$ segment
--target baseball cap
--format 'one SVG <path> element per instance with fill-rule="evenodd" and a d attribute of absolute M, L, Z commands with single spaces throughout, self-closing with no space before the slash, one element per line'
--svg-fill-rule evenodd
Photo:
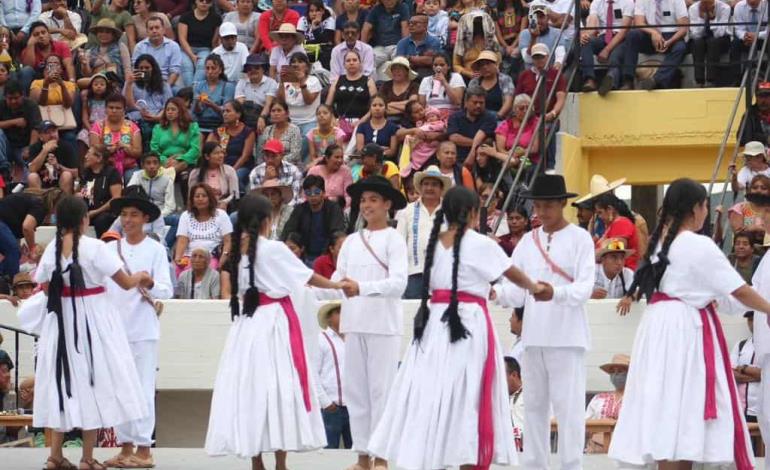
<path fill-rule="evenodd" d="M 219 36 L 222 37 L 233 36 L 237 36 L 237 30 L 236 26 L 232 23 L 228 22 L 223 22 L 219 29 Z"/>
<path fill-rule="evenodd" d="M 276 139 L 270 139 L 265 143 L 263 147 L 263 151 L 268 151 L 276 154 L 283 155 L 284 151 L 284 147 L 281 141 Z"/>
<path fill-rule="evenodd" d="M 47 120 L 43 120 L 38 126 L 38 130 L 41 131 L 46 131 L 52 128 L 57 128 L 58 130 L 58 126 L 53 121 Z"/>
<path fill-rule="evenodd" d="M 538 5 L 531 5 L 530 8 L 530 14 L 533 14 L 540 13 L 546 16 L 547 12 L 547 8 L 546 6 L 541 4 L 536 4 Z"/>
<path fill-rule="evenodd" d="M 538 43 L 534 45 L 533 45 L 531 49 L 531 54 L 529 54 L 533 57 L 538 56 L 548 56 L 550 51 L 547 45 L 543 43 Z"/>
<path fill-rule="evenodd" d="M 744 150 L 742 154 L 745 156 L 751 156 L 766 155 L 766 151 L 765 147 L 761 142 L 757 141 L 752 141 L 745 144 Z"/>
<path fill-rule="evenodd" d="M 370 143 L 365 145 L 361 151 L 361 157 L 365 156 L 372 155 L 376 157 L 379 160 L 383 158 L 383 152 L 382 148 L 378 145 L 374 143 Z"/>

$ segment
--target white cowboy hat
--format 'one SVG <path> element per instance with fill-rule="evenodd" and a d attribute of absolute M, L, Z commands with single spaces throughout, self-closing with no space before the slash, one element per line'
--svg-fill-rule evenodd
<path fill-rule="evenodd" d="M 328 328 L 328 319 L 329 315 L 332 311 L 341 309 L 341 303 L 337 302 L 332 302 L 324 305 L 319 309 L 318 314 L 318 320 L 319 326 L 323 329 Z"/>
<path fill-rule="evenodd" d="M 271 40 L 277 41 L 280 35 L 294 35 L 299 43 L 303 42 L 305 38 L 303 33 L 298 32 L 294 24 L 290 23 L 284 23 L 280 25 L 278 30 L 270 32 L 269 36 Z"/>
<path fill-rule="evenodd" d="M 590 183 L 590 192 L 587 194 L 574 201 L 573 206 L 594 198 L 600 195 L 610 192 L 624 184 L 626 182 L 626 178 L 622 178 L 609 182 L 604 176 L 597 174 L 592 176 Z"/>
<path fill-rule="evenodd" d="M 452 185 L 452 179 L 442 174 L 437 165 L 431 165 L 424 170 L 416 173 L 414 177 L 414 188 L 419 192 L 422 180 L 426 178 L 433 178 L 439 180 L 442 185 L 442 197 Z"/>
<path fill-rule="evenodd" d="M 412 81 L 416 79 L 418 75 L 415 71 L 413 71 L 407 58 L 402 56 L 398 56 L 392 60 L 387 63 L 384 73 L 387 77 L 392 79 L 391 71 L 392 65 L 399 65 L 406 68 L 408 70 L 409 80 Z"/>

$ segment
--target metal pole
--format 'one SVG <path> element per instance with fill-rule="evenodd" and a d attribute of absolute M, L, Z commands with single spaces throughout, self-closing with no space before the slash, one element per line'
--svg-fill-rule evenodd
<path fill-rule="evenodd" d="M 15 385 L 14 383 L 16 409 L 20 408 L 19 407 L 19 358 L 20 340 L 20 336 L 18 331 L 14 331 L 15 343 L 15 370 L 14 377 Z"/>

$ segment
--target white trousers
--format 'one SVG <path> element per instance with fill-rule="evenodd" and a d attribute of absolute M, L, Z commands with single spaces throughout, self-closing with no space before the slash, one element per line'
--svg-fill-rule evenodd
<path fill-rule="evenodd" d="M 770 470 L 770 388 L 763 381 L 770 377 L 770 355 L 763 355 L 760 359 L 760 364 L 762 377 L 760 401 L 757 419 L 765 446 L 765 469 Z"/>
<path fill-rule="evenodd" d="M 387 68 L 387 63 L 395 57 L 396 45 L 391 46 L 377 46 L 373 48 L 374 61 L 375 71 L 374 69 L 375 78 L 374 76 L 375 81 L 385 81 L 389 79 L 384 70 Z"/>
<path fill-rule="evenodd" d="M 155 426 L 155 394 L 158 348 L 158 341 L 151 340 L 134 342 L 129 343 L 139 377 L 144 398 L 146 402 L 148 413 L 147 417 L 119 425 L 115 428 L 118 444 L 132 444 L 136 446 L 149 447 L 154 443 L 152 437 Z"/>
<path fill-rule="evenodd" d="M 522 371 L 522 377 L 525 408 L 525 431 L 523 439 L 524 452 L 521 467 L 531 469 L 545 469 L 549 468 L 551 408 L 558 423 L 558 451 L 562 470 L 581 469 L 585 438 L 585 350 L 581 348 L 535 347 L 527 347 L 524 352 L 524 361 L 527 365 Z"/>
<path fill-rule="evenodd" d="M 348 333 L 345 338 L 345 348 L 344 383 L 346 387 L 344 400 L 346 401 L 349 415 L 353 450 L 361 454 L 367 454 L 369 439 L 382 416 L 398 367 L 401 339 L 401 335 L 385 335 L 354 333 Z"/>

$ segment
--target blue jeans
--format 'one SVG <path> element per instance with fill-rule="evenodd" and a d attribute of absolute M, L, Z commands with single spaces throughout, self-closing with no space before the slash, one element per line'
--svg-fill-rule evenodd
<path fill-rule="evenodd" d="M 352 448 L 352 440 L 351 436 L 349 416 L 347 408 L 338 406 L 336 410 L 331 412 L 322 409 L 322 413 L 327 439 L 327 448 L 332 449 L 339 449 L 341 439 L 343 448 L 348 449 Z"/>
<path fill-rule="evenodd" d="M 595 73 L 594 54 L 599 54 L 606 46 L 604 34 L 591 38 L 588 44 L 581 46 L 581 72 L 584 80 L 591 79 L 596 79 Z M 619 45 L 612 50 L 609 57 L 607 74 L 611 76 L 613 80 L 613 86 L 618 89 L 621 85 L 620 68 L 625 52 L 625 45 L 622 41 Z"/>
<path fill-rule="evenodd" d="M 12 277 L 16 275 L 19 271 L 20 259 L 21 255 L 19 241 L 6 223 L 0 221 L 0 252 L 5 257 L 0 264 L 0 274 Z"/>
<path fill-rule="evenodd" d="M 173 246 L 176 238 L 177 229 L 179 221 L 179 214 L 170 214 L 164 217 L 164 223 L 169 226 L 169 230 L 166 234 L 166 245 L 170 250 Z"/>
<path fill-rule="evenodd" d="M 422 299 L 423 279 L 423 273 L 416 273 L 408 276 L 408 280 L 407 284 L 406 289 L 403 295 L 403 299 Z"/>
<path fill-rule="evenodd" d="M 211 53 L 211 49 L 204 47 L 192 47 L 193 51 L 198 58 L 196 65 L 192 61 L 185 53 L 182 53 L 181 73 L 181 77 L 184 82 L 184 86 L 188 87 L 192 87 L 195 83 L 203 80 L 205 69 L 204 69 L 206 57 Z"/>
<path fill-rule="evenodd" d="M 242 167 L 238 169 L 237 168 L 236 172 L 239 184 L 239 188 L 241 195 L 245 194 L 247 192 L 249 184 L 249 175 L 252 169 L 252 168 Z"/>
<path fill-rule="evenodd" d="M 302 146 L 301 155 L 303 159 L 307 159 L 308 154 L 309 150 L 309 143 L 306 137 L 308 133 L 312 130 L 317 127 L 317 122 L 314 120 L 310 122 L 305 124 L 298 124 L 302 138 Z M 309 166 L 311 162 L 308 161 L 304 161 L 306 167 L 310 167 Z"/>
<path fill-rule="evenodd" d="M 638 62 L 638 55 L 640 52 L 648 54 L 652 54 L 656 53 L 649 34 L 639 29 L 628 31 L 625 41 L 626 45 L 625 56 L 623 63 L 623 77 L 630 80 L 633 80 Z M 666 53 L 662 64 L 657 70 L 654 76 L 655 82 L 665 88 L 670 88 L 676 73 L 687 51 L 687 47 L 683 39 L 681 39 L 673 44 Z M 667 40 L 676 33 L 662 33 L 663 38 Z"/>

